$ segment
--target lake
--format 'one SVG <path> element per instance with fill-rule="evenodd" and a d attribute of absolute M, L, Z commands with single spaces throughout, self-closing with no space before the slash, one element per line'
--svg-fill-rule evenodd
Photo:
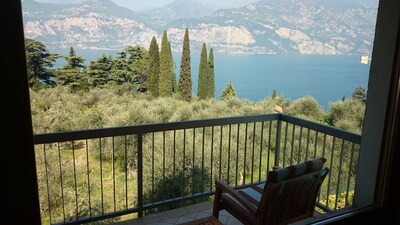
<path fill-rule="evenodd" d="M 221 93 L 229 81 L 232 81 L 234 87 L 239 98 L 254 101 L 258 101 L 272 95 L 274 88 L 278 95 L 294 100 L 307 95 L 313 96 L 326 111 L 330 103 L 344 98 L 351 98 L 352 93 L 356 87 L 361 86 L 367 88 L 370 63 L 366 64 L 360 64 L 360 55 L 340 56 L 316 55 L 234 55 L 220 54 L 214 53 L 215 77 L 215 96 L 218 100 Z M 115 51 L 87 50 L 79 50 L 75 50 L 76 54 L 86 59 L 86 64 L 104 54 L 115 56 Z M 197 91 L 197 85 L 199 61 L 200 54 L 191 54 L 191 64 L 192 78 L 193 84 L 192 89 L 195 95 Z M 181 53 L 173 53 L 176 66 L 176 74 L 179 78 L 179 73 Z M 68 50 L 48 50 L 53 53 L 68 54 Z M 56 62 L 56 67 L 65 64 L 64 60 Z"/>

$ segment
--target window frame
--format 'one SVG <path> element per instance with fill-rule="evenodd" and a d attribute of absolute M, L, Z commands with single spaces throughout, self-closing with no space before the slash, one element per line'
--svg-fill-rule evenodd
<path fill-rule="evenodd" d="M 3 36 L 5 45 L 4 57 L 1 61 L 2 68 L 13 68 L 13 76 L 3 71 L 4 84 L 13 87 L 9 90 L 3 89 L 3 95 L 6 99 L 4 111 L 7 112 L 2 116 L 3 127 L 6 133 L 3 137 L 3 155 L 1 159 L 2 196 L 3 204 L 8 207 L 1 213 L 5 215 L 2 220 L 7 224 L 41 224 L 37 187 L 35 159 L 32 138 L 33 137 L 28 84 L 27 78 L 21 1 L 7 0 L 2 2 L 2 27 L 7 33 Z M 399 38 L 400 6 L 399 1 L 385 0 L 380 0 L 378 11 L 377 25 L 371 69 L 371 73 L 378 72 L 374 70 L 386 70 L 385 84 L 388 88 L 385 101 L 381 102 L 385 107 L 376 109 L 375 101 L 379 101 L 383 99 L 374 99 L 374 82 L 370 80 L 367 103 L 366 117 L 367 121 L 379 114 L 378 122 L 384 119 L 378 130 L 380 138 L 376 139 L 373 155 L 378 154 L 379 161 L 372 171 L 373 181 L 367 179 L 370 174 L 363 179 L 372 184 L 373 188 L 368 190 L 369 194 L 373 193 L 372 202 L 370 197 L 367 203 L 353 210 L 341 212 L 327 218 L 322 218 L 318 221 L 306 222 L 310 224 L 347 224 L 355 222 L 368 222 L 368 224 L 378 224 L 383 220 L 388 220 L 392 218 L 399 222 L 398 206 L 399 196 L 395 182 L 399 177 L 398 167 L 399 153 L 399 122 L 398 115 L 400 115 L 399 98 L 399 82 L 400 60 Z M 366 124 L 365 131 L 370 131 L 376 127 Z M 371 159 L 369 155 L 362 162 L 366 163 Z M 365 163 L 365 168 L 370 169 Z"/>

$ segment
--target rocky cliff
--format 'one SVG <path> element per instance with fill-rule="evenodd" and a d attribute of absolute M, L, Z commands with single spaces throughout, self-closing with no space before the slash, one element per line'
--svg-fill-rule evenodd
<path fill-rule="evenodd" d="M 149 16 L 151 11 L 146 16 L 118 6 L 108 0 L 94 0 L 77 4 L 60 5 L 39 3 L 32 0 L 24 0 L 23 5 L 25 36 L 41 41 L 49 48 L 67 48 L 71 47 L 85 49 L 107 49 L 120 50 L 129 45 L 141 45 L 147 48 L 153 35 L 160 40 L 162 32 L 166 28 L 173 51 L 181 51 L 184 28 L 189 27 L 192 52 L 198 51 L 203 41 L 220 53 L 249 54 L 371 54 L 372 48 L 377 8 L 374 0 L 349 2 L 344 0 L 337 0 L 334 4 L 329 1 L 307 0 L 262 0 L 242 7 L 230 8 L 216 11 L 210 15 L 201 17 L 197 14 L 196 18 L 189 18 L 191 14 L 183 12 L 184 16 L 171 21 L 171 17 L 166 15 L 165 18 Z M 180 11 L 169 9 L 175 13 Z M 197 11 L 191 7 L 192 12 Z"/>

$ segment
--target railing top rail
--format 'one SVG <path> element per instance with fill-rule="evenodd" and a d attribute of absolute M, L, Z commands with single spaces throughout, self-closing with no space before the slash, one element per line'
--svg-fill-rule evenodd
<path fill-rule="evenodd" d="M 41 144 L 58 142 L 98 138 L 127 135 L 140 134 L 164 131 L 177 130 L 196 128 L 227 125 L 232 124 L 246 123 L 279 120 L 279 114 L 263 114 L 261 115 L 252 115 L 236 117 L 231 117 L 207 119 L 203 119 L 187 121 L 169 122 L 163 123 L 147 124 L 130 126 L 106 128 L 82 130 L 78 131 L 61 132 L 57 133 L 37 134 L 33 136 L 33 140 L 34 144 Z"/>
<path fill-rule="evenodd" d="M 299 118 L 285 114 L 275 114 L 250 115 L 246 116 L 205 119 L 186 121 L 147 124 L 130 126 L 106 128 L 84 130 L 54 133 L 40 134 L 33 135 L 33 140 L 34 144 L 41 144 L 77 140 L 99 138 L 116 136 L 131 135 L 142 133 L 142 134 L 154 132 L 177 130 L 196 128 L 227 125 L 232 124 L 248 123 L 257 122 L 279 120 L 287 122 L 333 136 L 352 142 L 359 144 L 361 143 L 361 135 L 349 132 L 344 130 Z"/>
<path fill-rule="evenodd" d="M 361 135 L 357 134 L 337 128 L 325 125 L 311 121 L 299 118 L 285 114 L 279 114 L 279 119 L 282 121 L 288 122 L 293 124 L 311 129 L 328 135 L 334 136 L 341 139 L 359 144 L 361 143 Z"/>

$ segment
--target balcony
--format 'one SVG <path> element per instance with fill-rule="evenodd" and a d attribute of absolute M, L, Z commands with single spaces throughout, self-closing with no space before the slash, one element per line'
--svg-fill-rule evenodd
<path fill-rule="evenodd" d="M 361 139 L 359 135 L 284 114 L 267 114 L 261 115 L 142 125 L 69 132 L 34 135 L 34 139 L 42 224 L 78 224 L 97 221 L 110 223 L 183 207 L 198 203 L 212 200 L 215 179 L 223 180 L 230 185 L 240 188 L 266 181 L 266 172 L 274 166 L 283 167 L 317 157 L 324 157 L 330 172 L 321 189 L 316 210 L 320 213 L 330 213 L 340 209 L 352 206 Z"/>

